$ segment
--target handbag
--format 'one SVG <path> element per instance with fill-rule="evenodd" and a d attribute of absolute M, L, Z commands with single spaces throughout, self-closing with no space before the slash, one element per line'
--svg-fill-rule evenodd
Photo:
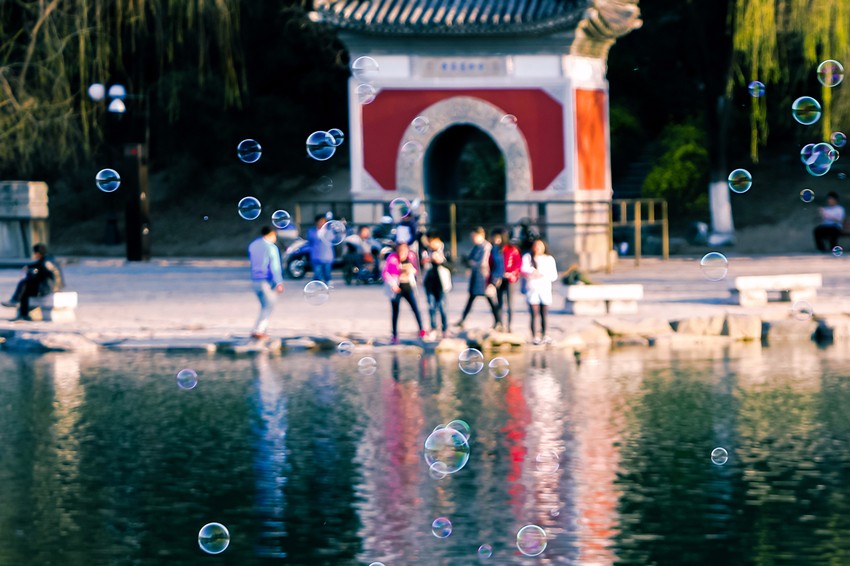
<path fill-rule="evenodd" d="M 446 267 L 440 264 L 437 268 L 437 273 L 439 277 L 442 289 L 444 293 L 449 293 L 452 289 L 452 284 L 451 271 Z"/>

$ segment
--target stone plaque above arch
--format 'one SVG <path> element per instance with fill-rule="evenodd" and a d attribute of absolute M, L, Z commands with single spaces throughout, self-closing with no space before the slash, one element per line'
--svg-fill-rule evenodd
<path fill-rule="evenodd" d="M 470 125 L 478 128 L 490 136 L 505 157 L 506 200 L 525 200 L 533 198 L 532 191 L 531 163 L 528 146 L 519 124 L 503 123 L 506 112 L 489 102 L 469 96 L 456 96 L 436 102 L 422 111 L 420 115 L 427 119 L 429 127 L 417 129 L 412 122 L 406 129 L 399 145 L 396 160 L 396 183 L 398 195 L 410 199 L 425 199 L 424 182 L 425 153 L 436 137 L 451 127 L 461 125 Z"/>

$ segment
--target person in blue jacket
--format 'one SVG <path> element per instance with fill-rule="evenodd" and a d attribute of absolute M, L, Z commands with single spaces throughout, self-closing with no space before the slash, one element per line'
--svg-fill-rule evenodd
<path fill-rule="evenodd" d="M 250 262 L 252 287 L 260 302 L 260 312 L 251 334 L 252 338 L 259 339 L 268 338 L 266 331 L 278 295 L 284 291 L 280 252 L 275 244 L 277 237 L 276 232 L 271 228 L 266 226 L 261 229 L 261 236 L 257 238 L 249 245 L 248 250 Z"/>

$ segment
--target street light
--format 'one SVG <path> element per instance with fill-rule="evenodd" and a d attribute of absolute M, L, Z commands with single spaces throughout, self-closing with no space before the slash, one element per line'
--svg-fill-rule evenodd
<path fill-rule="evenodd" d="M 150 259 L 150 226 L 147 154 L 149 135 L 149 97 L 143 95 L 129 96 L 123 84 L 112 84 L 108 90 L 101 83 L 93 83 L 88 89 L 88 95 L 94 102 L 102 102 L 106 97 L 110 99 L 107 110 L 114 118 L 107 129 L 106 136 L 111 152 L 115 155 L 116 145 L 122 148 L 117 158 L 122 176 L 122 189 L 127 194 L 125 213 L 126 245 L 126 256 L 128 261 L 146 261 Z M 144 134 L 133 127 L 134 121 L 123 120 L 127 110 L 126 100 L 145 98 L 144 113 Z"/>

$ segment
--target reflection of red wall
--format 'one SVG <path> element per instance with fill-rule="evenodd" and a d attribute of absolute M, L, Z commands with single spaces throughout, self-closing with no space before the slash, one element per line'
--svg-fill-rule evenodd
<path fill-rule="evenodd" d="M 606 189 L 606 180 L 607 162 L 606 158 L 605 119 L 606 96 L 603 90 L 580 90 L 575 90 L 576 139 L 577 145 L 578 185 L 580 189 Z"/>
<path fill-rule="evenodd" d="M 564 168 L 563 107 L 549 95 L 540 89 L 421 90 L 385 89 L 380 91 L 374 102 L 362 107 L 364 164 L 367 172 L 384 188 L 390 190 L 396 189 L 396 158 L 404 132 L 413 119 L 433 104 L 457 96 L 465 96 L 481 99 L 517 117 L 519 130 L 525 137 L 531 159 L 532 187 L 536 190 L 545 189 Z"/>

